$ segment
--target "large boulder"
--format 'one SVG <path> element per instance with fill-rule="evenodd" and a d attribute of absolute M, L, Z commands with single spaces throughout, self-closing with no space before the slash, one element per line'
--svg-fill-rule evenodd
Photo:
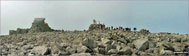
<path fill-rule="evenodd" d="M 69 54 L 73 54 L 77 53 L 77 47 L 73 46 L 68 46 L 66 49 L 67 52 L 68 50 Z"/>
<path fill-rule="evenodd" d="M 185 49 L 183 50 L 188 51 L 189 51 L 189 41 L 185 42 L 184 41 L 185 47 Z"/>
<path fill-rule="evenodd" d="M 117 52 L 119 53 L 117 54 L 122 55 L 131 55 L 132 53 L 132 52 L 131 48 L 127 47 L 125 47 Z"/>
<path fill-rule="evenodd" d="M 101 38 L 102 43 L 105 44 L 112 44 L 113 41 L 105 38 Z"/>
<path fill-rule="evenodd" d="M 116 49 L 116 46 L 112 45 L 106 45 L 105 50 L 107 52 L 112 49 Z"/>
<path fill-rule="evenodd" d="M 117 54 L 118 50 L 114 49 L 110 49 L 108 52 L 108 54 Z"/>
<path fill-rule="evenodd" d="M 57 43 L 53 42 L 50 42 L 51 52 L 51 54 L 59 54 L 60 52 L 60 47 Z"/>
<path fill-rule="evenodd" d="M 51 51 L 50 50 L 50 49 L 44 46 L 36 46 L 38 47 L 34 47 L 31 52 L 32 54 L 39 55 L 49 55 Z"/>
<path fill-rule="evenodd" d="M 144 38 L 140 38 L 142 39 L 138 39 L 133 42 L 135 46 L 138 50 L 145 50 L 149 47 L 149 43 L 148 39 Z"/>
<path fill-rule="evenodd" d="M 77 53 L 84 53 L 89 49 L 85 46 L 81 45 L 82 46 L 78 46 L 77 49 Z"/>
<path fill-rule="evenodd" d="M 85 38 L 83 41 L 82 45 L 83 43 L 83 45 L 88 47 L 89 48 L 94 48 L 98 46 L 97 42 L 91 39 Z"/>

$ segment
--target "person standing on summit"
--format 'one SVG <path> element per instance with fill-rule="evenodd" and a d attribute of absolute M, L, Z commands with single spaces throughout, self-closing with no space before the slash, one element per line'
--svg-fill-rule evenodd
<path fill-rule="evenodd" d="M 111 26 L 111 30 L 113 30 L 113 26 Z"/>
<path fill-rule="evenodd" d="M 94 18 L 93 20 L 93 24 L 97 24 L 96 20 Z"/>
<path fill-rule="evenodd" d="M 137 29 L 137 28 L 135 26 L 133 29 L 135 33 Z"/>
<path fill-rule="evenodd" d="M 105 25 L 103 23 L 101 26 L 101 30 L 102 28 L 104 31 Z"/>

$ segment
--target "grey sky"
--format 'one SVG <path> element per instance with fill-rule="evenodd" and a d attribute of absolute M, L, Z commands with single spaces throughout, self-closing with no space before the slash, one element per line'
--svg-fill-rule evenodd
<path fill-rule="evenodd" d="M 9 29 L 10 30 L 16 30 L 16 28 L 30 28 L 34 18 L 42 17 L 46 18 L 46 22 L 48 23 L 50 27 L 54 29 L 75 30 L 81 30 L 88 29 L 88 27 L 92 22 L 93 18 L 108 26 L 112 26 L 117 27 L 121 26 L 125 27 L 129 27 L 131 28 L 136 27 L 140 29 L 143 28 L 149 29 L 152 32 L 162 32 L 183 33 L 189 33 L 189 9 L 188 0 L 183 0 L 181 1 L 177 0 L 173 1 L 169 0 L 165 1 L 136 1 L 87 1 L 83 0 L 85 1 L 1 1 L 1 35 L 8 34 Z"/>

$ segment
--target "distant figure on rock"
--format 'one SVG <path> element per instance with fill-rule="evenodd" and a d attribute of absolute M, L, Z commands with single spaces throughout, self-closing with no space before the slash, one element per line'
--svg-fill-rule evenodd
<path fill-rule="evenodd" d="M 129 27 L 125 28 L 126 31 L 131 31 L 131 28 L 127 28 Z"/>
<path fill-rule="evenodd" d="M 137 28 L 135 26 L 133 29 L 135 33 L 137 29 Z"/>
<path fill-rule="evenodd" d="M 108 30 L 110 30 L 110 27 L 108 27 Z"/>
<path fill-rule="evenodd" d="M 122 30 L 124 28 L 120 26 L 119 29 L 120 30 Z"/>
<path fill-rule="evenodd" d="M 111 30 L 113 30 L 113 26 L 111 26 Z"/>
<path fill-rule="evenodd" d="M 105 25 L 103 23 L 101 26 L 101 29 L 104 29 L 105 27 Z"/>
<path fill-rule="evenodd" d="M 117 26 L 116 29 L 117 30 L 118 30 Z"/>
<path fill-rule="evenodd" d="M 93 24 L 97 24 L 96 20 L 94 18 L 93 20 Z"/>

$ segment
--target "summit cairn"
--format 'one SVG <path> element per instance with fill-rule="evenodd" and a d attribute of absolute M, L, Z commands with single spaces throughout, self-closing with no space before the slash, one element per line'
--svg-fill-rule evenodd
<path fill-rule="evenodd" d="M 35 18 L 34 22 L 33 22 L 31 27 L 29 31 L 30 32 L 40 32 L 53 31 L 53 28 L 52 30 L 44 20 L 46 19 L 44 18 Z"/>
<path fill-rule="evenodd" d="M 100 24 L 100 21 L 98 25 L 95 19 L 93 21 L 93 24 L 90 25 L 88 30 L 90 31 L 93 30 L 101 30 L 101 28 L 102 24 Z"/>

